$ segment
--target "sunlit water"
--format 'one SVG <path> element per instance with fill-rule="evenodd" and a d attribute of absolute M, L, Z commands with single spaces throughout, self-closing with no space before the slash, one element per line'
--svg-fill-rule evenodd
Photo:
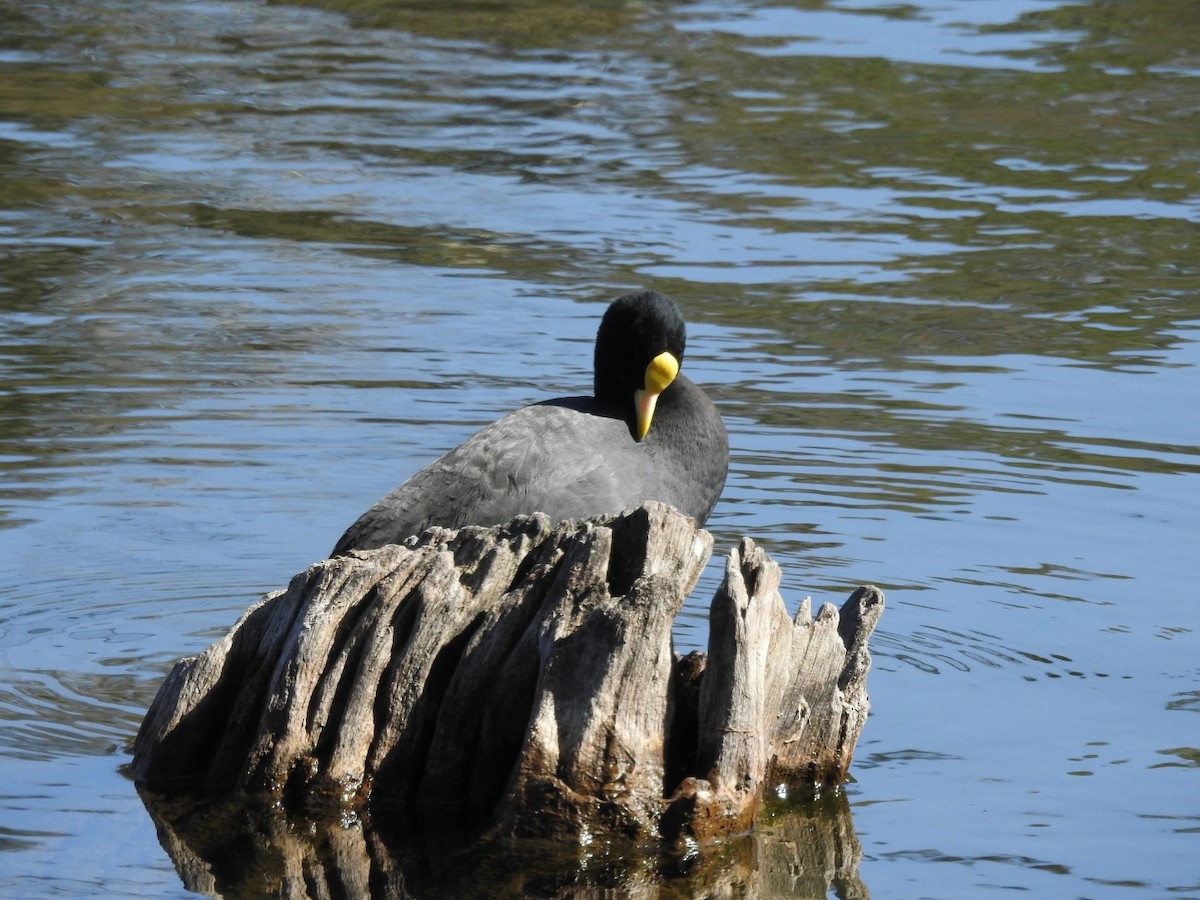
<path fill-rule="evenodd" d="M 1200 896 L 1200 614 L 1190 590 L 1200 534 L 1200 174 L 1200 18 L 1190 0 L 1084 4 L 953 0 L 906 3 L 480 4 L 467 12 L 382 3 L 128 2 L 0 5 L 0 892 L 7 896 L 168 895 L 185 893 L 131 785 L 117 772 L 142 715 L 170 663 L 221 635 L 246 605 L 328 551 L 343 527 L 375 498 L 481 424 L 520 404 L 587 388 L 593 329 L 607 299 L 634 285 L 673 294 L 691 321 L 687 371 L 716 398 L 729 423 L 734 454 L 728 487 L 709 524 L 722 551 L 744 534 L 763 542 L 784 567 L 786 598 L 840 601 L 860 582 L 881 584 L 890 604 L 873 642 L 872 709 L 849 786 L 866 887 L 877 897 L 963 897 L 989 890 L 1061 897 Z M 706 602 L 720 574 L 717 560 L 676 628 L 680 648 L 704 647 Z"/>

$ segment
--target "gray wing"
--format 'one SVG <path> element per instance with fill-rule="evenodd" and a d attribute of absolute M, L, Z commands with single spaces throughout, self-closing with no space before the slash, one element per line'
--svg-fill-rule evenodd
<path fill-rule="evenodd" d="M 654 460 L 645 446 L 634 441 L 625 422 L 587 397 L 524 407 L 489 425 L 381 499 L 355 522 L 336 544 L 335 554 L 351 549 L 367 549 L 401 541 L 432 526 L 497 525 L 521 514 L 545 513 L 554 521 L 618 512 L 647 500 L 645 487 L 654 482 Z"/>

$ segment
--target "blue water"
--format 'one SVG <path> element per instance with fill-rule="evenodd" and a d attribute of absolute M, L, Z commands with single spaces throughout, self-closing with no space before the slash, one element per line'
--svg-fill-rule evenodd
<path fill-rule="evenodd" d="M 889 604 L 872 644 L 871 711 L 847 789 L 866 887 L 876 896 L 1200 897 L 1199 613 L 1188 589 L 1200 528 L 1200 265 L 1195 251 L 1200 195 L 1195 159 L 1200 23 L 1190 2 L 693 3 L 602 7 L 526 2 L 454 12 L 381 3 L 70 2 L 0 9 L 0 785 L 0 893 L 17 897 L 187 894 L 132 786 L 117 769 L 169 665 L 221 635 L 249 603 L 327 553 L 342 529 L 378 496 L 482 424 L 522 404 L 587 388 L 594 326 L 608 299 L 636 285 L 675 296 L 690 321 L 687 374 L 707 386 L 729 423 L 733 455 L 727 490 L 709 522 L 720 553 L 749 534 L 782 563 L 785 599 L 840 602 L 861 582 L 880 584 Z M 705 646 L 707 602 L 721 571 L 716 559 L 675 628 L 680 650 Z"/>

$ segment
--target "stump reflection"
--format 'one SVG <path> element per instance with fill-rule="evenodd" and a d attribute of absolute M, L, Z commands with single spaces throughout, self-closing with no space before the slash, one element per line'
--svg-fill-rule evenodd
<path fill-rule="evenodd" d="M 832 892 L 844 900 L 870 897 L 859 875 L 862 853 L 844 791 L 835 788 L 806 803 L 766 806 L 754 833 L 668 855 L 648 855 L 631 846 L 599 839 L 584 845 L 525 839 L 486 838 L 395 819 L 320 820 L 288 813 L 277 805 L 236 800 L 205 801 L 166 799 L 143 792 L 143 799 L 186 889 L 208 896 L 308 898 L 347 897 L 423 898 L 549 898 L 828 897 Z"/>

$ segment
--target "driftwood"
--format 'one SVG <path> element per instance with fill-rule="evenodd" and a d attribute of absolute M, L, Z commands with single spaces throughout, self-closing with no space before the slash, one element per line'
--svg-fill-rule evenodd
<path fill-rule="evenodd" d="M 813 620 L 807 599 L 791 621 L 778 592 L 779 567 L 747 538 L 731 553 L 711 610 L 709 654 L 678 658 L 672 649 L 671 624 L 706 563 L 713 539 L 689 519 L 659 503 L 621 515 L 555 527 L 543 516 L 522 517 L 504 527 L 430 531 L 403 544 L 319 562 L 249 610 L 225 637 L 175 667 L 159 690 L 135 743 L 131 772 L 144 790 L 160 794 L 268 798 L 293 809 L 349 813 L 396 809 L 429 821 L 476 824 L 498 834 L 583 839 L 599 834 L 639 841 L 678 838 L 704 841 L 749 830 L 766 795 L 811 791 L 844 781 L 867 711 L 868 638 L 883 609 L 882 592 L 860 587 L 839 611 L 826 604 Z"/>

